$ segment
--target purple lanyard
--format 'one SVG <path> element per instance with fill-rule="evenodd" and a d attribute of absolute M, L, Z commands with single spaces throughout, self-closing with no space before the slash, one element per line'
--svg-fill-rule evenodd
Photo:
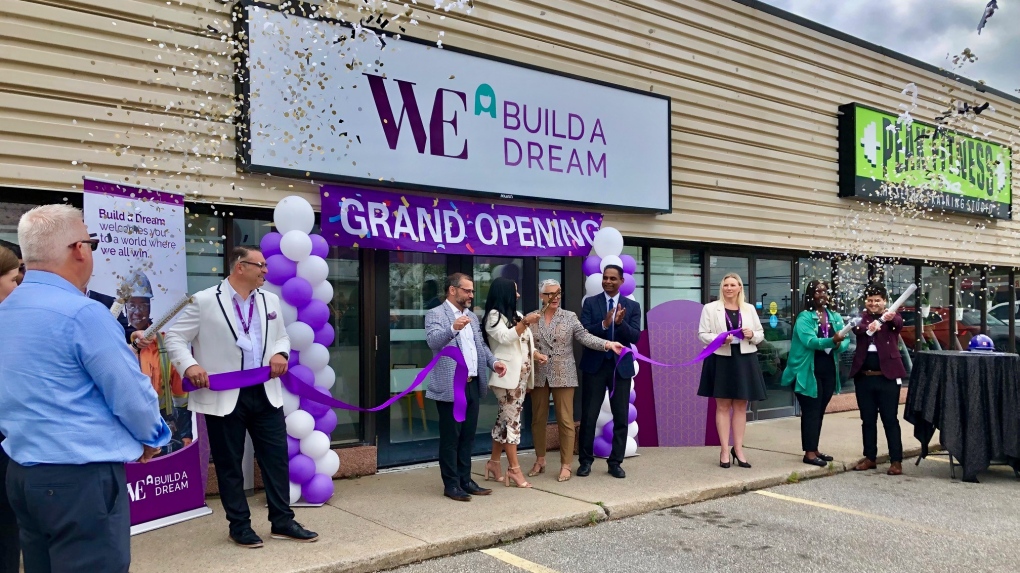
<path fill-rule="evenodd" d="M 735 329 L 730 318 L 729 311 L 728 313 L 724 307 L 724 313 L 727 326 L 729 330 L 733 330 L 742 329 L 742 316 L 739 310 L 737 312 L 738 319 L 736 328 Z"/>
<path fill-rule="evenodd" d="M 823 338 L 829 338 L 831 333 L 831 327 L 829 321 L 827 311 L 823 315 L 825 318 L 823 322 L 820 318 L 820 328 Z"/>
<path fill-rule="evenodd" d="M 254 296 L 249 298 L 249 308 L 247 321 L 246 322 L 243 316 L 240 307 L 235 298 L 233 301 L 234 307 L 245 335 L 248 335 L 252 321 L 254 308 Z"/>

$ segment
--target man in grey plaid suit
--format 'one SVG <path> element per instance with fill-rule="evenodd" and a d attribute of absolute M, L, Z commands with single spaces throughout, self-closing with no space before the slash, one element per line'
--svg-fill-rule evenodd
<path fill-rule="evenodd" d="M 490 495 L 492 490 L 480 487 L 471 477 L 471 458 L 478 419 L 480 398 L 487 392 L 487 378 L 479 377 L 479 366 L 483 365 L 503 377 L 507 367 L 495 358 L 483 339 L 479 322 L 471 309 L 474 293 L 473 282 L 466 274 L 456 273 L 446 279 L 446 302 L 428 311 L 425 318 L 426 341 L 433 352 L 437 353 L 447 346 L 456 345 L 463 353 L 468 369 L 469 378 L 465 391 L 467 399 L 467 410 L 464 422 L 456 422 L 453 413 L 453 383 L 455 367 L 453 361 L 446 359 L 439 362 L 431 373 L 426 397 L 435 401 L 439 413 L 440 435 L 439 460 L 445 496 L 457 501 L 470 501 L 472 495 Z"/>

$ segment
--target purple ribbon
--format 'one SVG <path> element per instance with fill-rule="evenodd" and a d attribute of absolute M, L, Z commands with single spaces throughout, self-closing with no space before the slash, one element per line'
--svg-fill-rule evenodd
<path fill-rule="evenodd" d="M 346 403 L 321 393 L 313 386 L 306 384 L 288 372 L 279 377 L 285 389 L 298 396 L 334 408 L 354 411 L 373 412 L 383 410 L 416 390 L 425 380 L 441 359 L 445 357 L 453 360 L 455 364 L 453 385 L 454 395 L 454 419 L 462 423 L 466 418 L 467 402 L 465 389 L 468 381 L 468 369 L 461 350 L 455 346 L 447 346 L 440 350 L 415 378 L 408 388 L 374 408 L 363 408 Z M 262 384 L 269 380 L 271 370 L 268 366 L 255 369 L 209 375 L 209 389 L 215 391 L 224 391 Z M 184 390 L 190 392 L 198 389 L 185 377 L 182 385 Z M 298 364 L 292 361 L 291 366 Z"/>
<path fill-rule="evenodd" d="M 743 331 L 739 328 L 721 333 L 694 358 L 686 362 L 678 364 L 668 364 L 657 361 L 643 355 L 636 351 L 636 349 L 624 347 L 617 359 L 617 368 L 625 355 L 632 354 L 635 359 L 654 365 L 665 367 L 681 367 L 693 365 L 704 360 L 725 344 L 727 336 L 731 335 L 738 339 L 744 339 Z"/>

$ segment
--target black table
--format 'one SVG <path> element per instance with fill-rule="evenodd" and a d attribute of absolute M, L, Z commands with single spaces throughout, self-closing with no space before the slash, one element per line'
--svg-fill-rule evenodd
<path fill-rule="evenodd" d="M 904 418 L 914 426 L 914 435 L 922 444 L 922 458 L 928 455 L 928 444 L 937 428 L 940 432 L 940 442 L 949 453 L 960 461 L 965 481 L 975 481 L 978 473 L 988 468 L 993 459 L 1004 460 L 1016 471 L 1020 471 L 1020 356 L 1006 353 L 939 351 L 923 351 L 916 354 L 910 380 Z"/>

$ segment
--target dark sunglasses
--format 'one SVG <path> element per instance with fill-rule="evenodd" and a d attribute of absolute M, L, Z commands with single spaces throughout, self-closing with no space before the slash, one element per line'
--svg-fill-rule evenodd
<path fill-rule="evenodd" d="M 73 248 L 77 247 L 80 243 L 89 243 L 91 251 L 95 252 L 98 248 L 101 240 L 92 238 L 94 239 L 79 240 L 66 246 L 69 248 Z"/>

